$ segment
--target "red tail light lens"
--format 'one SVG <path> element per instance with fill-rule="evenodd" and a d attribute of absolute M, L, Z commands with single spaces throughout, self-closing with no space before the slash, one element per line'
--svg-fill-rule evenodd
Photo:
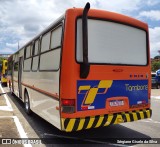
<path fill-rule="evenodd" d="M 74 113 L 75 111 L 75 99 L 62 99 L 61 102 L 62 107 L 61 111 L 64 113 Z"/>
<path fill-rule="evenodd" d="M 62 102 L 62 106 L 75 106 L 75 100 L 73 99 L 63 99 Z"/>

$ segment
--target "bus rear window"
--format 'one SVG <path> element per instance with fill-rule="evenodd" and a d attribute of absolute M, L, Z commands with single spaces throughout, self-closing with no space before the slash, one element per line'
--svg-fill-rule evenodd
<path fill-rule="evenodd" d="M 147 53 L 146 32 L 143 30 L 123 24 L 112 22 L 102 20 L 88 19 L 88 57 L 89 63 L 107 64 L 138 65 L 147 65 Z M 83 58 L 82 37 L 82 20 L 80 17 L 77 21 L 77 32 L 76 53 L 76 58 L 78 62 L 82 62 Z"/>

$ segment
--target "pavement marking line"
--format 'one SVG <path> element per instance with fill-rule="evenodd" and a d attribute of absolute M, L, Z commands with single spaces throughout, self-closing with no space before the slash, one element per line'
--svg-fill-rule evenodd
<path fill-rule="evenodd" d="M 10 102 L 9 101 L 9 100 L 6 94 L 3 95 L 6 101 L 7 106 L 0 106 L 0 110 L 7 111 L 13 111 L 13 109 Z M 3 94 L 4 93 L 5 93 L 4 89 L 2 87 L 0 83 L 0 88 Z"/>
<path fill-rule="evenodd" d="M 148 120 L 141 120 L 142 122 L 155 123 L 160 123 L 159 121 L 155 121 L 151 119 L 146 119 Z"/>
<path fill-rule="evenodd" d="M 16 125 L 18 131 L 21 138 L 28 138 L 19 120 L 17 116 L 12 116 L 14 119 L 14 121 Z M 24 144 L 24 147 L 32 147 L 32 145 L 30 144 Z"/>
<path fill-rule="evenodd" d="M 25 138 L 28 139 L 28 138 L 19 120 L 17 116 L 0 116 L 0 118 L 13 118 L 18 131 L 21 138 Z M 30 144 L 23 144 L 24 147 L 32 147 L 32 145 Z"/>
<path fill-rule="evenodd" d="M 160 99 L 160 96 L 151 96 L 151 98 L 156 99 Z"/>

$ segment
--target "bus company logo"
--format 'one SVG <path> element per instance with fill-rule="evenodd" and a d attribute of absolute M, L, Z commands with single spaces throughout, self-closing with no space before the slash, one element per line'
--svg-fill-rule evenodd
<path fill-rule="evenodd" d="M 112 85 L 113 81 L 111 80 L 102 80 L 100 81 L 99 81 L 98 85 L 90 86 L 92 85 L 87 85 L 79 86 L 78 90 L 78 94 L 82 94 L 84 95 L 81 105 L 81 110 L 86 110 L 95 109 L 95 106 L 90 106 L 94 103 L 96 96 L 101 94 L 102 95 L 107 93 L 109 87 L 110 88 Z"/>
<path fill-rule="evenodd" d="M 125 84 L 126 90 L 127 91 L 135 91 L 148 90 L 148 85 L 137 85 L 139 84 L 132 86 L 134 85 Z"/>

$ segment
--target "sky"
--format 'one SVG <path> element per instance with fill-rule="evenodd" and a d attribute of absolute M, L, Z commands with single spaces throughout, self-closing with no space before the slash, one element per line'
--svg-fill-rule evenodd
<path fill-rule="evenodd" d="M 20 47 L 21 47 L 30 40 L 42 31 L 59 17 L 64 14 L 66 9 L 74 7 L 79 7 L 83 8 L 85 6 L 86 2 L 90 2 L 91 8 L 98 9 L 115 12 L 129 16 L 140 20 L 144 22 L 148 23 L 149 28 L 150 44 L 150 49 L 151 57 L 156 57 L 154 56 L 159 55 L 158 50 L 160 50 L 160 0 L 0 0 L 0 54 L 12 54 L 18 50 L 18 41 Z"/>

